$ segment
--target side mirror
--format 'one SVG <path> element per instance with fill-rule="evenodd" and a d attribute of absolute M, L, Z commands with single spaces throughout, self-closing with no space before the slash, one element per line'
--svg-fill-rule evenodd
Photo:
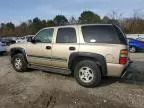
<path fill-rule="evenodd" d="M 33 37 L 29 37 L 27 40 L 27 42 L 30 42 L 34 44 L 37 43 L 42 41 L 38 40 Z"/>
<path fill-rule="evenodd" d="M 36 41 L 34 38 L 33 38 L 32 37 L 31 43 L 34 43 L 35 45 Z"/>
<path fill-rule="evenodd" d="M 33 37 L 27 37 L 27 42 L 31 42 Z"/>
<path fill-rule="evenodd" d="M 35 39 L 33 38 L 35 37 L 28 37 L 27 40 L 27 42 L 36 43 Z"/>

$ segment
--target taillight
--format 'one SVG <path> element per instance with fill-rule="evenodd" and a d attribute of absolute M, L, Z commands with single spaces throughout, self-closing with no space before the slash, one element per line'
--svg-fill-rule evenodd
<path fill-rule="evenodd" d="M 120 51 L 120 53 L 119 64 L 126 64 L 128 60 L 128 50 L 126 49 L 124 49 Z"/>

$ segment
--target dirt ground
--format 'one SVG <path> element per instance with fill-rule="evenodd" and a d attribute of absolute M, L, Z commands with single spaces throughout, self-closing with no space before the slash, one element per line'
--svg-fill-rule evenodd
<path fill-rule="evenodd" d="M 140 84 L 132 84 L 126 83 L 122 81 L 121 82 L 119 78 L 109 78 L 111 77 L 104 78 L 99 87 L 91 88 L 85 88 L 76 83 L 75 79 L 73 77 L 56 74 L 49 73 L 36 70 L 23 73 L 19 73 L 15 72 L 11 65 L 7 56 L 2 56 L 4 57 L 0 57 L 0 108 L 144 108 L 144 85 Z M 144 60 L 144 54 L 137 54 L 137 57 L 135 54 L 131 54 L 131 58 L 136 60 L 137 61 L 141 60 L 140 61 Z M 142 62 L 141 63 L 141 70 L 144 70 Z"/>

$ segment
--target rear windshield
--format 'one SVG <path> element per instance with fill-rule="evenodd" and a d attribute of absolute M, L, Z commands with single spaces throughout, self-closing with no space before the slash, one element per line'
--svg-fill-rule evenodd
<path fill-rule="evenodd" d="M 92 43 L 101 43 L 116 44 L 127 44 L 125 37 L 121 31 L 120 30 L 120 29 L 115 26 L 109 25 L 92 25 L 90 26 L 82 26 L 82 31 L 84 39 L 85 42 Z"/>

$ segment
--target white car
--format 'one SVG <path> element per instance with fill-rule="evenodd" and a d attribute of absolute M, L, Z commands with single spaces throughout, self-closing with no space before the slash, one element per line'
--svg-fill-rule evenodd
<path fill-rule="evenodd" d="M 16 43 L 23 43 L 27 42 L 26 37 L 17 37 L 16 39 Z"/>
<path fill-rule="evenodd" d="M 144 41 L 144 37 L 140 37 L 138 38 L 137 39 L 137 40 Z"/>
<path fill-rule="evenodd" d="M 21 37 L 17 37 L 16 39 L 16 43 L 26 43 L 29 39 L 30 38 L 34 36 L 35 35 L 28 35 Z"/>

